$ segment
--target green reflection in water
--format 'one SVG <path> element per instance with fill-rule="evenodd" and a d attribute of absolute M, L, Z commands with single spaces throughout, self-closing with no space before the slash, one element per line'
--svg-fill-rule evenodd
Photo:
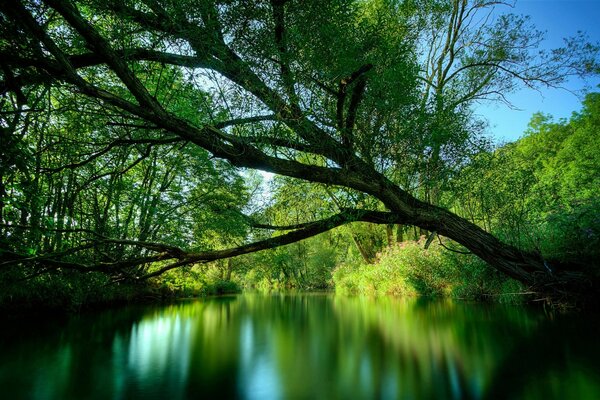
<path fill-rule="evenodd" d="M 281 399 L 321 398 L 326 399 L 386 398 L 427 399 L 511 398 L 534 399 L 562 398 L 600 399 L 598 328 L 596 322 L 585 316 L 553 317 L 523 308 L 424 300 L 349 298 L 322 294 L 288 295 L 244 295 L 159 307 L 126 309 L 59 321 L 14 321 L 0 333 L 0 387 L 4 398 L 60 399 L 203 398 Z"/>

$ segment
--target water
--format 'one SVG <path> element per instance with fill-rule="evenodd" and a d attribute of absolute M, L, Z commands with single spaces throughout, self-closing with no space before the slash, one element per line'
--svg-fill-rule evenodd
<path fill-rule="evenodd" d="M 0 330 L 0 399 L 185 399 L 189 398 L 290 399 L 553 399 L 600 399 L 600 331 L 595 320 L 586 315 L 554 316 L 526 308 L 423 300 L 348 298 L 324 294 L 284 295 L 245 294 L 237 296 L 181 303 L 169 306 L 130 308 L 62 320 L 5 322 Z"/>

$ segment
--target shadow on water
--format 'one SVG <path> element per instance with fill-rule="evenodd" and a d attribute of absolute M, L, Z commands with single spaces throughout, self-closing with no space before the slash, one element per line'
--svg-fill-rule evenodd
<path fill-rule="evenodd" d="M 487 392 L 489 398 L 541 399 L 546 398 L 577 399 L 600 399 L 600 344 L 597 340 L 600 336 L 600 322 L 596 316 L 583 321 L 580 316 L 563 316 L 559 321 L 545 320 L 537 326 L 536 334 L 525 337 L 516 343 L 515 348 L 498 368 Z"/>
<path fill-rule="evenodd" d="M 0 331 L 0 386 L 6 398 L 58 399 L 105 398 L 183 399 L 190 398 L 293 399 L 303 398 L 460 399 L 501 398 L 547 399 L 552 398 L 600 399 L 598 323 L 584 316 L 552 317 L 527 308 L 408 299 L 378 299 L 337 297 L 329 294 L 282 294 L 272 295 L 249 294 L 155 307 L 137 307 L 60 320 L 13 321 Z"/>

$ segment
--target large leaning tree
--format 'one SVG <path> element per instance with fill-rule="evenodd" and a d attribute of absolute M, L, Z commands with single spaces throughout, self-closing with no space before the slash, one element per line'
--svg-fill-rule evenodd
<path fill-rule="evenodd" d="M 97 115 L 119 115 L 119 125 L 139 128 L 135 137 L 116 137 L 103 154 L 123 146 L 171 146 L 175 143 L 188 143 L 236 168 L 255 169 L 302 180 L 371 199 L 372 208 L 349 207 L 324 219 L 283 227 L 285 234 L 220 250 L 193 252 L 171 243 L 108 237 L 84 231 L 98 242 L 143 247 L 145 256 L 108 263 L 86 264 L 60 261 L 60 255 L 76 252 L 77 248 L 35 257 L 8 251 L 3 254 L 3 264 L 34 262 L 45 267 L 108 272 L 159 261 L 161 267 L 139 275 L 143 279 L 183 265 L 226 258 L 291 243 L 353 221 L 412 225 L 454 240 L 498 270 L 544 293 L 596 293 L 598 286 L 593 277 L 572 266 L 560 265 L 534 252 L 527 252 L 503 243 L 482 228 L 450 212 L 441 205 L 439 193 L 449 170 L 465 162 L 481 125 L 472 116 L 471 106 L 481 100 L 500 100 L 517 87 L 559 86 L 571 76 L 598 72 L 597 48 L 580 38 L 565 41 L 565 47 L 548 53 L 537 50 L 543 34 L 531 28 L 527 18 L 501 13 L 504 2 L 481 0 L 383 0 L 379 1 L 317 0 L 13 0 L 0 2 L 0 85 L 3 143 L 12 143 L 31 123 L 32 115 L 46 111 L 61 112 L 61 104 L 46 94 L 52 89 L 68 100 L 69 113 L 92 108 Z M 184 87 L 186 105 L 166 101 L 166 95 L 157 88 L 164 76 L 175 76 Z M 32 222 L 23 217 L 21 228 L 32 228 Z M 90 128 L 87 142 L 92 141 L 98 128 Z M 3 233 L 15 228 L 3 220 Z M 71 170 L 90 160 L 69 164 Z M 0 196 L 8 196 L 3 182 Z"/>

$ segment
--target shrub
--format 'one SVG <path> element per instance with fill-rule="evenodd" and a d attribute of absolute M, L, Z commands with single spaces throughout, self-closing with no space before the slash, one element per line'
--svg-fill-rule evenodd
<path fill-rule="evenodd" d="M 454 253 L 447 250 L 437 243 L 432 243 L 428 249 L 424 249 L 424 239 L 417 242 L 405 242 L 386 249 L 379 255 L 376 263 L 370 265 L 362 264 L 344 264 L 335 269 L 333 277 L 337 293 L 348 295 L 360 294 L 374 296 L 388 295 L 401 296 L 411 296 L 450 297 L 483 300 L 495 299 L 505 302 L 515 302 L 524 297 L 513 294 L 525 291 L 521 284 L 502 275 L 474 256 Z"/>

